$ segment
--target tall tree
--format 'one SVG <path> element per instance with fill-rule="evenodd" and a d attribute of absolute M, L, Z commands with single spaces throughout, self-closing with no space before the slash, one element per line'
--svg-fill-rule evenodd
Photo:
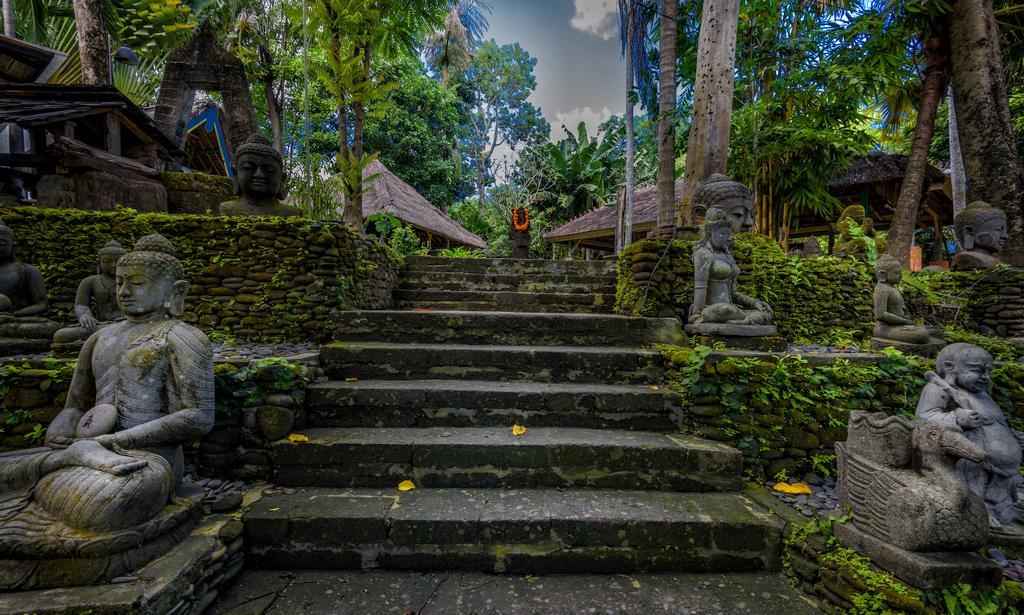
<path fill-rule="evenodd" d="M 695 222 L 692 210 L 691 198 L 700 182 L 713 173 L 726 173 L 727 167 L 733 98 L 735 82 L 734 74 L 739 8 L 739 0 L 706 0 L 703 4 L 699 37 L 697 67 L 692 118 L 687 148 L 681 215 L 684 226 L 693 226 Z"/>
<path fill-rule="evenodd" d="M 954 0 L 950 17 L 950 48 L 952 79 L 960 138 L 968 184 L 967 189 L 969 200 L 983 200 L 1004 211 L 1007 217 L 1007 228 L 1010 238 L 1006 243 L 1002 255 L 1005 261 L 1016 266 L 1024 266 L 1024 170 L 1014 141 L 1007 88 L 1000 48 L 999 33 L 991 0 Z"/>
<path fill-rule="evenodd" d="M 546 140 L 550 130 L 539 109 L 527 100 L 537 85 L 532 71 L 537 61 L 517 43 L 500 46 L 492 39 L 481 44 L 476 50 L 465 80 L 471 90 L 470 122 L 465 144 L 475 172 L 479 211 L 483 212 L 487 187 L 491 180 L 491 166 L 494 153 L 500 146 L 507 146 L 514 150 L 521 145 L 531 145 Z"/>
<path fill-rule="evenodd" d="M 661 4 L 659 77 L 658 189 L 657 228 L 663 232 L 674 227 L 676 216 L 675 183 L 675 116 L 677 83 L 676 78 L 676 53 L 678 25 L 677 21 L 678 7 L 677 0 L 662 0 Z"/>
<path fill-rule="evenodd" d="M 14 0 L 2 0 L 2 15 L 4 30 L 4 35 L 12 38 L 16 38 L 14 11 Z"/>
<path fill-rule="evenodd" d="M 923 71 L 920 98 L 914 134 L 898 199 L 893 216 L 887 242 L 886 252 L 897 259 L 906 268 L 909 264 L 911 247 L 921 202 L 927 188 L 925 184 L 928 162 L 928 154 L 934 132 L 936 115 L 948 84 L 948 52 L 945 35 L 938 33 L 928 36 L 923 43 Z"/>
<path fill-rule="evenodd" d="M 481 42 L 481 38 L 489 25 L 486 15 L 491 9 L 489 0 L 451 0 L 449 9 L 443 28 L 429 36 L 426 41 L 424 55 L 429 66 L 435 71 L 440 73 L 442 86 L 447 87 L 452 76 L 459 77 L 468 68 L 472 55 L 472 49 Z"/>
<path fill-rule="evenodd" d="M 951 84 L 947 90 L 948 130 L 950 171 L 954 219 L 966 206 L 966 185 L 964 165 L 959 137 L 959 130 L 955 108 L 955 102 Z"/>
<path fill-rule="evenodd" d="M 108 41 L 108 34 L 103 20 L 104 4 L 103 0 L 73 0 L 73 6 L 77 33 L 83 83 L 93 85 L 107 85 L 111 83 L 110 63 L 111 59 Z"/>

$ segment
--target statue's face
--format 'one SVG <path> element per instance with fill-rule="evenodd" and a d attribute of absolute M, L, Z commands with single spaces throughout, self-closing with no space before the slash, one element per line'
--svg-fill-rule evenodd
<path fill-rule="evenodd" d="M 268 156 L 262 156 L 250 153 L 245 153 L 239 158 L 237 166 L 237 179 L 241 194 L 261 198 L 278 197 L 283 179 L 282 167 L 275 158 Z"/>
<path fill-rule="evenodd" d="M 733 244 L 732 233 L 732 229 L 725 226 L 714 229 L 710 238 L 711 245 L 717 250 L 722 250 L 731 248 Z"/>
<path fill-rule="evenodd" d="M 1005 219 L 1000 217 L 996 217 L 983 221 L 974 231 L 974 242 L 975 246 L 994 253 L 1000 251 L 1008 238 L 1006 227 Z"/>
<path fill-rule="evenodd" d="M 174 281 L 170 275 L 159 273 L 147 266 L 132 264 L 133 265 L 118 266 L 116 270 L 116 287 L 118 304 L 123 313 L 129 316 L 141 317 L 160 312 L 166 313 L 174 292 Z"/>
<path fill-rule="evenodd" d="M 740 197 L 725 200 L 715 205 L 715 207 L 723 210 L 727 214 L 733 232 L 746 232 L 752 230 L 754 226 L 752 202 Z"/>
<path fill-rule="evenodd" d="M 14 245 L 13 236 L 6 233 L 0 233 L 0 262 L 6 262 L 13 259 Z"/>
<path fill-rule="evenodd" d="M 99 257 L 99 268 L 102 273 L 108 275 L 114 275 L 116 271 L 116 266 L 118 258 L 115 254 L 104 254 Z"/>
<path fill-rule="evenodd" d="M 891 284 L 897 284 L 902 278 L 903 272 L 901 268 L 895 267 L 891 268 L 885 269 L 879 272 L 879 278 L 881 282 Z"/>
<path fill-rule="evenodd" d="M 952 372 L 955 376 L 957 386 L 974 393 L 979 393 L 987 390 L 991 385 L 991 371 L 993 367 L 993 362 L 991 358 L 976 352 L 960 354 L 953 362 L 945 364 L 948 371 L 952 367 Z"/>

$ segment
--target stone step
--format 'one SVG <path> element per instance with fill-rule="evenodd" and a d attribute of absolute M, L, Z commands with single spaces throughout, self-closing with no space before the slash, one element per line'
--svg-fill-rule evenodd
<path fill-rule="evenodd" d="M 741 488 L 742 456 L 737 449 L 684 434 L 555 427 L 530 427 L 520 436 L 513 435 L 511 427 L 423 428 L 326 428 L 301 430 L 310 441 L 295 443 L 285 439 L 273 444 L 277 469 L 274 482 L 287 486 L 346 487 L 392 487 L 407 479 L 422 487 L 578 487 L 688 491 L 737 491 Z"/>
<path fill-rule="evenodd" d="M 307 424 L 312 427 L 413 427 L 506 426 L 515 422 L 523 425 L 630 429 L 644 431 L 676 431 L 681 423 L 681 410 L 672 396 L 648 386 L 565 383 L 541 383 L 517 381 L 409 380 L 362 380 L 357 382 L 332 381 L 313 385 L 306 389 Z"/>
<path fill-rule="evenodd" d="M 460 290 L 413 290 L 393 289 L 392 296 L 395 301 L 401 303 L 460 305 L 480 304 L 488 306 L 495 311 L 513 311 L 528 312 L 539 307 L 578 307 L 610 312 L 614 305 L 614 294 L 572 293 L 555 293 Z"/>
<path fill-rule="evenodd" d="M 353 615 L 452 614 L 553 615 L 600 613 L 658 615 L 700 614 L 711 615 L 822 615 L 782 575 L 767 573 L 643 573 L 624 576 L 604 574 L 572 574 L 539 576 L 500 575 L 472 572 L 275 570 L 246 570 L 236 584 L 223 591 L 208 613 L 223 615 L 280 615 L 300 613 L 324 613 Z M 23 602 L 25 609 L 11 613 L 35 612 L 40 603 Z"/>
<path fill-rule="evenodd" d="M 616 289 L 614 282 L 606 283 L 582 283 L 569 281 L 544 283 L 520 280 L 491 282 L 482 281 L 469 283 L 460 280 L 459 276 L 452 279 L 425 280 L 402 277 L 398 281 L 394 290 L 408 291 L 456 291 L 518 293 L 559 294 L 615 295 Z M 486 280 L 495 276 L 480 276 Z"/>
<path fill-rule="evenodd" d="M 413 379 L 508 380 L 528 380 L 536 382 L 568 382 L 622 384 L 645 384 L 661 382 L 664 372 L 662 356 L 657 351 L 616 347 L 549 346 L 505 346 L 438 344 L 411 344 L 372 342 L 334 342 L 320 347 L 320 363 L 331 380 L 370 379 L 408 380 Z"/>
<path fill-rule="evenodd" d="M 461 310 L 485 312 L 504 311 L 514 308 L 511 306 L 498 306 L 491 302 L 481 301 L 476 302 L 458 301 L 396 301 L 392 302 L 395 309 L 425 311 L 442 311 Z M 576 304 L 534 304 L 523 306 L 522 310 L 534 313 L 565 314 L 610 314 L 613 310 L 611 304 L 595 306 Z"/>
<path fill-rule="evenodd" d="M 609 289 L 614 294 L 617 277 L 610 275 L 530 274 L 526 275 L 469 273 L 460 271 L 413 271 L 403 270 L 398 279 L 398 287 L 403 288 L 450 288 L 454 290 L 517 290 L 527 292 L 554 289 L 564 292 L 574 292 L 568 288 L 595 289 Z"/>
<path fill-rule="evenodd" d="M 276 569 L 372 569 L 465 570 L 519 574 L 568 573 L 620 573 L 640 570 L 720 572 L 776 571 L 779 567 L 783 523 L 743 494 L 604 490 L 506 489 L 417 489 L 404 493 L 391 489 L 301 488 L 264 496 L 244 514 L 249 561 L 257 567 Z"/>
<path fill-rule="evenodd" d="M 660 343 L 679 343 L 685 339 L 678 321 L 672 318 L 639 318 L 601 314 L 566 314 L 468 311 L 422 311 L 380 310 L 376 311 L 347 311 L 337 313 L 333 321 L 334 339 L 338 341 L 370 341 L 499 345 L 578 346 L 625 346 L 632 347 Z"/>
<path fill-rule="evenodd" d="M 575 261 L 531 259 L 479 258 L 444 258 L 425 256 L 410 256 L 406 258 L 404 271 L 454 271 L 470 273 L 510 274 L 583 275 L 615 275 L 615 261 Z"/>

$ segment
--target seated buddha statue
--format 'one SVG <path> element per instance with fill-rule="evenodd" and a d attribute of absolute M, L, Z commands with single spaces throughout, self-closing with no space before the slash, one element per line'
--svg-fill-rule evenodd
<path fill-rule="evenodd" d="M 237 148 L 235 154 L 235 171 L 234 186 L 237 199 L 219 204 L 219 213 L 223 215 L 240 216 L 300 216 L 301 212 L 295 207 L 281 202 L 286 195 L 282 156 L 273 146 L 269 140 L 257 133 Z"/>
<path fill-rule="evenodd" d="M 707 211 L 702 229 L 701 239 L 694 245 L 693 258 L 695 283 L 693 301 L 686 330 L 690 335 L 713 335 L 729 337 L 756 337 L 777 336 L 777 330 L 772 324 L 772 309 L 767 303 L 741 293 L 737 286 L 740 269 L 731 253 L 732 239 L 732 220 L 724 210 L 713 208 Z"/>
<path fill-rule="evenodd" d="M 0 222 L 0 355 L 6 355 L 49 350 L 49 342 L 59 325 L 45 318 L 48 307 L 46 286 L 42 276 L 37 268 L 29 264 L 15 260 L 15 243 L 12 229 Z"/>
<path fill-rule="evenodd" d="M 1001 261 L 996 255 L 1002 248 L 1008 238 L 1005 212 L 982 201 L 976 201 L 969 204 L 954 220 L 954 227 L 957 238 L 963 250 L 952 257 L 950 265 L 951 270 L 982 270 L 995 268 Z"/>
<path fill-rule="evenodd" d="M 196 440 L 211 430 L 214 420 L 213 370 L 211 346 L 204 333 L 180 321 L 188 286 L 182 266 L 169 242 L 158 234 L 139 239 L 134 250 L 117 261 L 117 302 L 126 319 L 95 331 L 85 342 L 76 365 L 65 407 L 48 427 L 43 447 L 0 454 L 0 539 L 0 590 L 96 583 L 126 573 L 169 550 L 188 530 L 198 502 L 184 497 L 182 444 Z M 83 560 L 80 566 L 67 567 L 68 559 Z"/>
<path fill-rule="evenodd" d="M 875 324 L 871 345 L 876 349 L 895 347 L 925 356 L 933 356 L 945 343 L 939 330 L 919 324 L 908 313 L 903 297 L 896 285 L 902 277 L 902 266 L 892 255 L 884 255 L 875 262 L 876 285 L 873 298 Z"/>
<path fill-rule="evenodd" d="M 79 284 L 76 294 L 74 312 L 78 320 L 78 325 L 64 328 L 56 332 L 53 338 L 55 350 L 69 350 L 76 347 L 82 341 L 96 330 L 124 317 L 118 306 L 116 296 L 116 264 L 125 253 L 124 248 L 117 241 L 111 241 L 98 251 L 98 273 L 86 278 Z"/>
<path fill-rule="evenodd" d="M 885 239 L 878 236 L 874 228 L 874 220 L 867 215 L 863 205 L 856 204 L 846 207 L 841 214 L 835 226 L 838 235 L 832 253 L 837 256 L 850 256 L 863 259 L 871 252 L 870 243 L 874 244 L 875 252 L 879 254 L 883 253 L 886 245 Z"/>
<path fill-rule="evenodd" d="M 695 214 L 699 217 L 706 217 L 711 209 L 721 210 L 726 215 L 733 233 L 746 232 L 751 231 L 754 226 L 753 220 L 754 206 L 752 195 L 745 185 L 722 174 L 716 173 L 710 176 L 699 185 L 693 196 L 693 206 Z"/>

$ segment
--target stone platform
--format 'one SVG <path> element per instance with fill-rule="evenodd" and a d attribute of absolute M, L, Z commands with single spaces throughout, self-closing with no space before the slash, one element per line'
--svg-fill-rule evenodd
<path fill-rule="evenodd" d="M 947 344 L 944 340 L 926 344 L 912 344 L 904 342 L 882 338 L 871 337 L 871 348 L 874 350 L 882 350 L 890 347 L 895 348 L 904 354 L 914 355 L 929 358 L 934 358 L 938 353 Z"/>
<path fill-rule="evenodd" d="M 483 613 L 558 615 L 566 613 L 614 613 L 736 615 L 811 615 L 818 612 L 779 576 L 766 574 L 686 574 L 566 575 L 527 577 L 450 572 L 429 573 L 405 572 L 250 571 L 213 607 L 213 612 L 229 615 L 279 615 L 295 613 L 341 613 L 363 615 L 417 613 L 428 615 Z"/>
<path fill-rule="evenodd" d="M 921 589 L 936 589 L 966 583 L 975 586 L 997 586 L 1002 578 L 1002 571 L 994 562 L 976 553 L 913 553 L 899 548 L 871 536 L 849 524 L 836 524 L 833 531 L 843 544 L 868 556 L 879 566 L 891 572 L 906 583 Z"/>
<path fill-rule="evenodd" d="M 699 323 L 685 326 L 685 332 L 692 338 L 694 343 L 706 346 L 713 347 L 717 344 L 721 344 L 730 349 L 751 350 L 766 352 L 785 352 L 788 348 L 788 341 L 779 335 L 777 327 L 773 325 L 742 325 L 723 323 Z"/>

